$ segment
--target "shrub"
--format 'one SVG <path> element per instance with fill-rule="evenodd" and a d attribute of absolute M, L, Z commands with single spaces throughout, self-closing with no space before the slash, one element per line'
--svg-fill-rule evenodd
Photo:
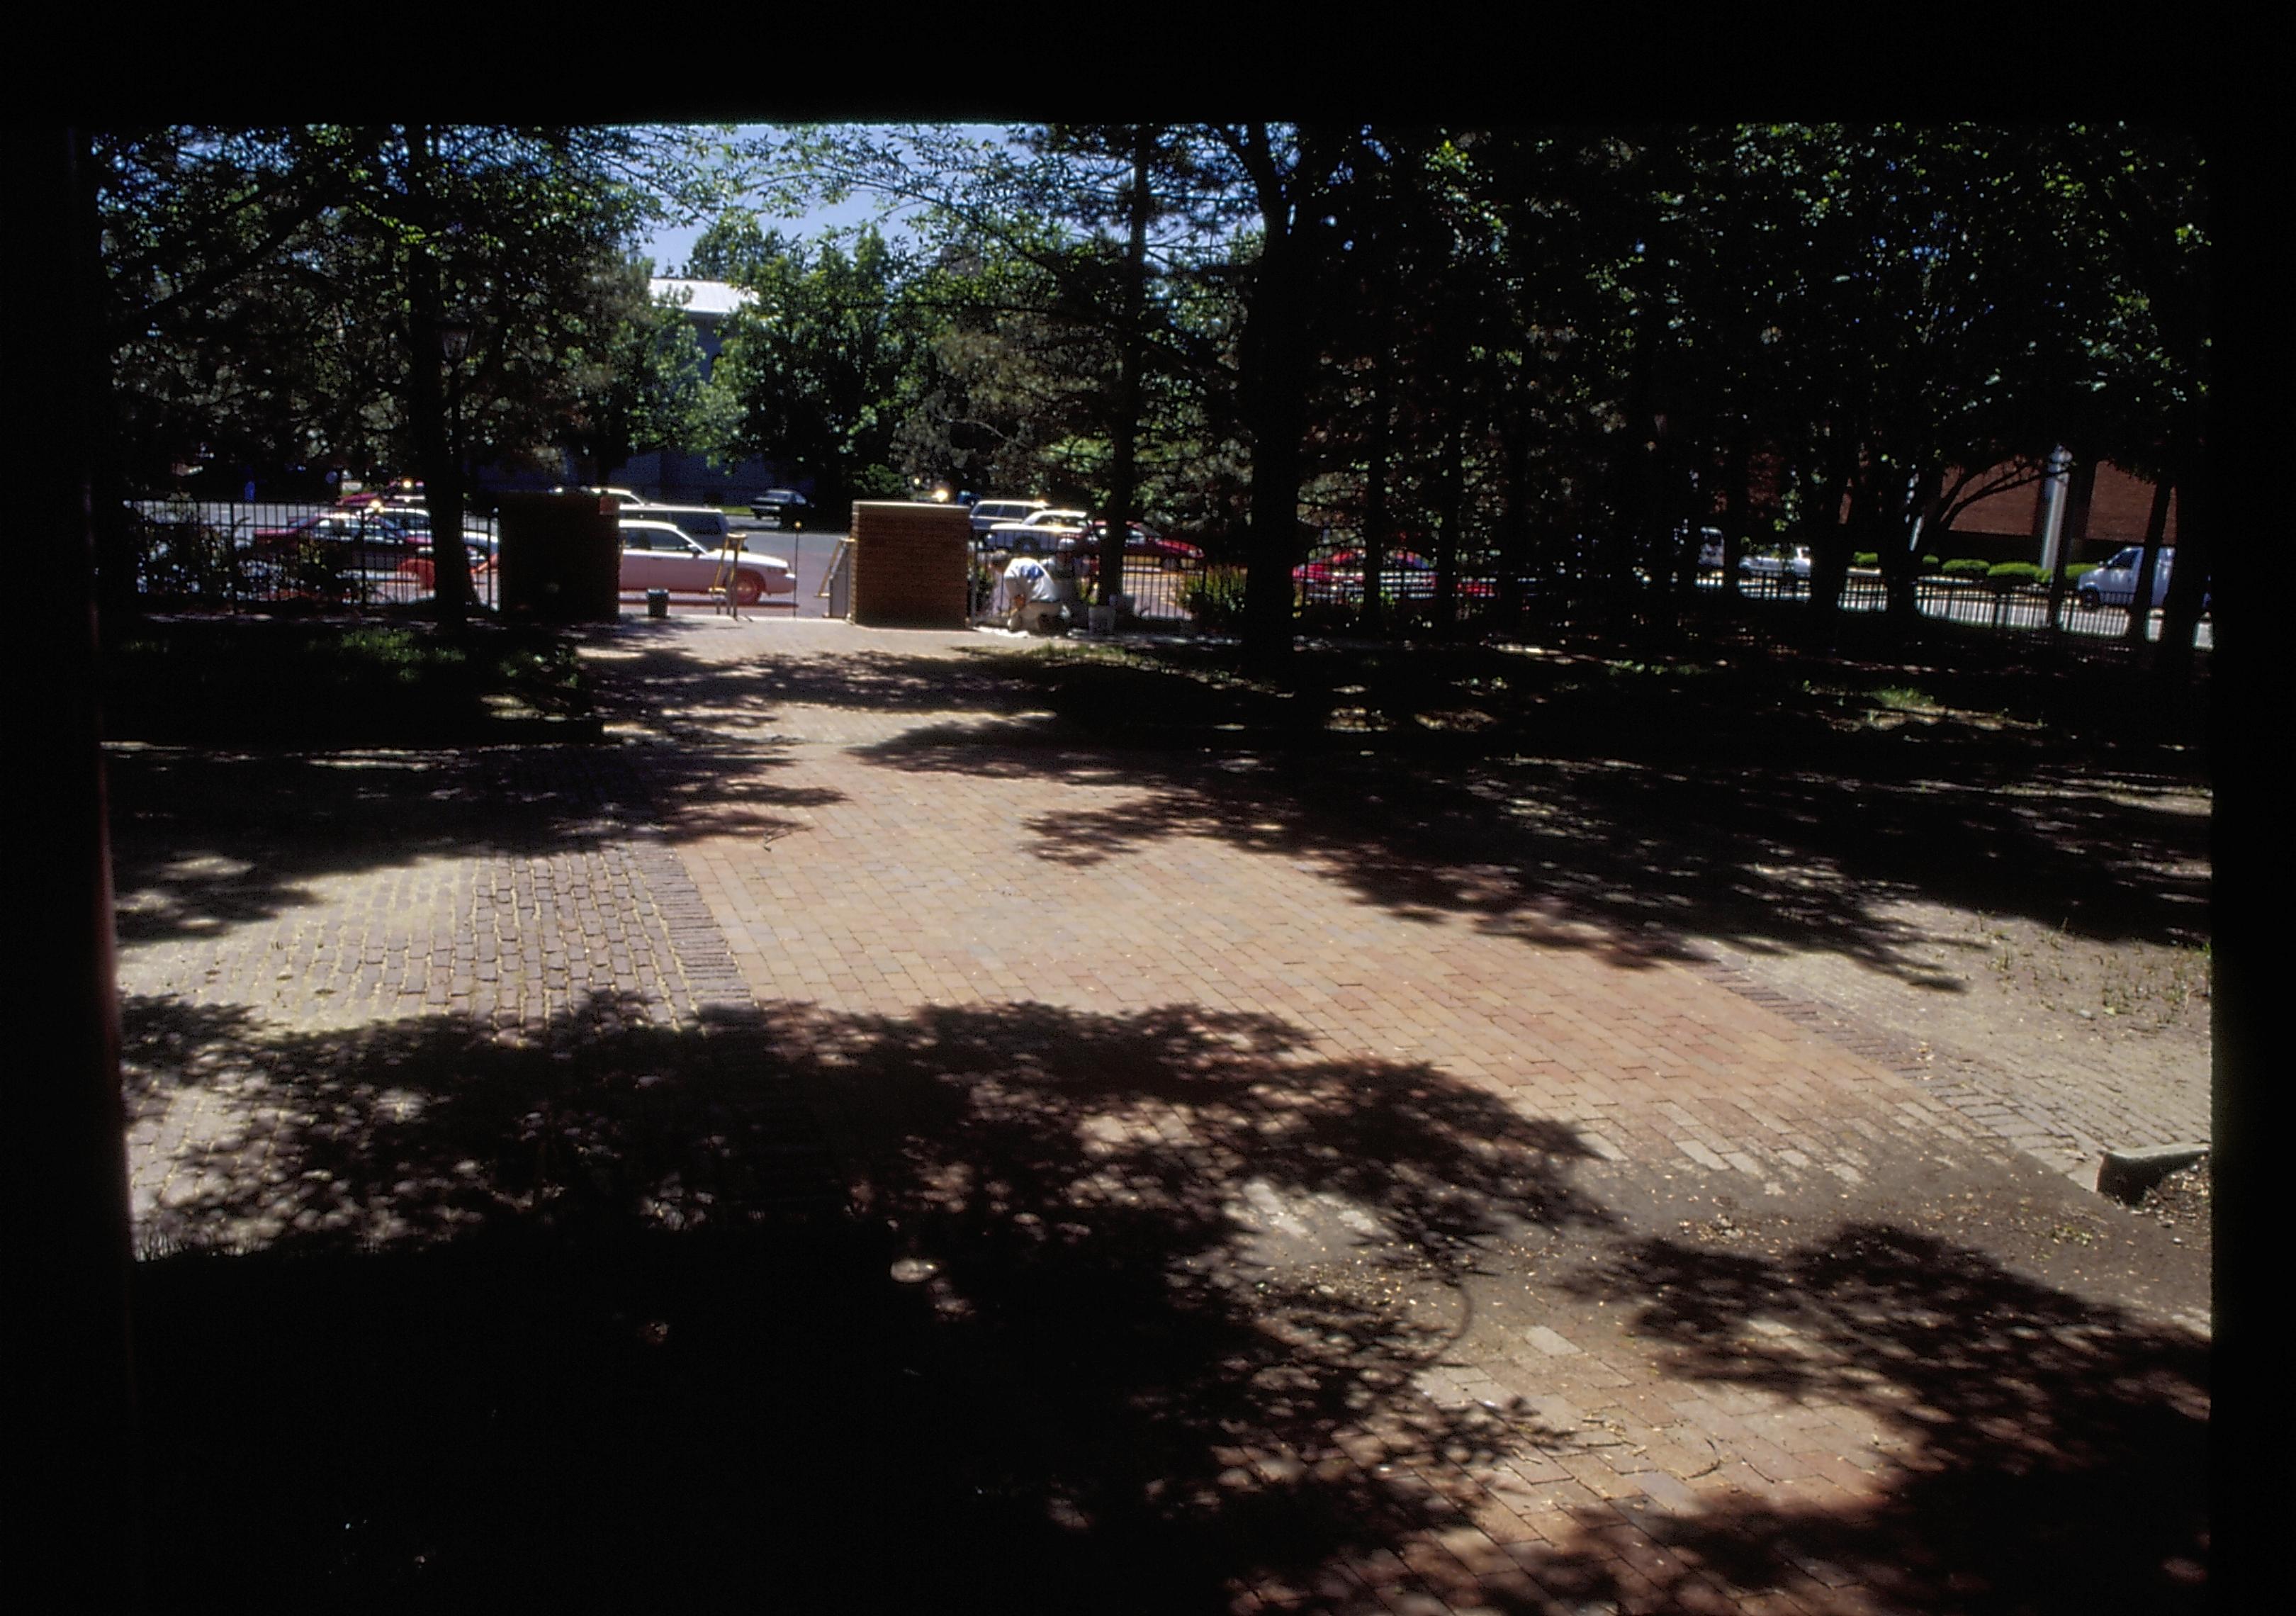
<path fill-rule="evenodd" d="M 2036 563 L 2017 562 L 1994 564 L 1986 570 L 1986 580 L 1994 587 L 2005 589 L 2046 582 L 2049 574 Z"/>
<path fill-rule="evenodd" d="M 1936 573 L 1940 570 L 1941 564 L 1939 558 L 1934 554 L 1924 554 L 1920 559 L 1920 570 L 1923 573 Z"/>
<path fill-rule="evenodd" d="M 1200 627 L 1217 629 L 1231 628 L 1242 622 L 1246 570 L 1242 567 L 1209 566 L 1199 579 L 1189 587 L 1183 603 L 1193 621 Z"/>
<path fill-rule="evenodd" d="M 1943 562 L 1941 571 L 1948 578 L 1980 579 L 1985 578 L 1990 570 L 1989 563 L 1976 558 L 1957 558 Z"/>
<path fill-rule="evenodd" d="M 1879 553 L 1866 552 L 1858 552 L 1854 554 L 1851 559 L 1851 566 L 1857 568 L 1877 568 L 1879 564 Z"/>

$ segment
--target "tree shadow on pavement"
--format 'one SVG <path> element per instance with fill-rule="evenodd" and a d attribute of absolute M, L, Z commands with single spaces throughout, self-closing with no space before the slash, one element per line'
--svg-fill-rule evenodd
<path fill-rule="evenodd" d="M 792 824 L 786 811 L 823 805 L 826 793 L 780 786 L 770 776 L 774 758 L 744 756 L 736 770 L 722 756 L 675 751 L 647 762 L 643 783 L 625 750 L 575 743 L 426 751 L 296 751 L 141 746 L 114 749 L 106 759 L 118 938 L 124 946 L 202 935 L 271 918 L 315 900 L 313 882 L 384 866 L 492 853 L 528 856 L 591 850 L 652 819 L 656 797 L 698 800 L 701 824 L 718 831 L 754 833 Z"/>
<path fill-rule="evenodd" d="M 1403 646 L 1313 648 L 1296 657 L 1280 683 L 1241 677 L 1195 647 L 821 652 L 776 647 L 748 661 L 706 664 L 669 638 L 613 672 L 623 711 L 661 713 L 679 704 L 741 714 L 765 734 L 791 705 L 885 714 L 847 741 L 863 755 L 900 770 L 1043 780 L 1119 790 L 1104 810 L 1041 816 L 1026 826 L 1048 847 L 1087 865 L 1177 836 L 1210 835 L 1313 865 L 1368 901 L 1406 916 L 1465 913 L 1496 931 L 1599 950 L 1623 965 L 1685 955 L 1689 936 L 1715 937 L 1754 951 L 1822 947 L 1925 988 L 1957 991 L 1959 981 L 1923 962 L 1884 910 L 1892 900 L 1933 900 L 2090 937 L 2195 944 L 2206 935 L 2208 817 L 2192 811 L 2192 764 L 2147 728 L 2144 744 L 2113 730 L 2115 672 L 2096 673 L 2092 712 L 2076 671 L 1885 667 L 1751 652 L 1734 666 Z"/>
<path fill-rule="evenodd" d="M 163 1140 L 199 1112 L 144 1222 L 136 1292 L 157 1604 L 367 1609 L 744 1607 L 1224 1612 L 1251 1588 L 1324 1608 L 1374 1608 L 1365 1579 L 1505 1611 L 1550 1611 L 1554 1595 L 1632 1603 L 1654 1538 L 1685 1571 L 1653 1609 L 1701 1609 L 1708 1587 L 1799 1587 L 1811 1556 L 1866 1569 L 1896 1554 L 2007 1579 L 2019 1523 L 1988 1513 L 2042 1439 L 2070 1497 L 2184 1471 L 2189 1420 L 2140 1414 L 2195 1366 L 2139 1326 L 1887 1229 L 1798 1265 L 1743 1267 L 1648 1240 L 1605 1208 L 1577 1136 L 1418 1063 L 1314 1058 L 1281 1022 L 1178 1007 L 1109 1017 L 1037 1005 L 848 1018 L 790 1006 L 672 1029 L 633 1002 L 587 1001 L 534 1038 L 441 1017 L 335 1033 L 275 1032 L 241 1013 L 152 998 L 128 1004 L 126 1054 L 137 1136 Z M 1635 1305 L 1685 1380 L 1743 1380 L 1753 1359 L 1721 1344 L 1726 1325 L 1773 1315 L 1800 1328 L 1816 1357 L 1765 1371 L 1892 1421 L 1910 1444 L 1894 1516 L 1714 1507 L 1678 1539 L 1621 1510 L 1549 1544 L 1521 1533 L 1501 1564 L 1428 1544 L 1492 1513 L 1464 1465 L 1565 1450 L 1518 1406 L 1431 1399 L 1421 1387 L 1459 1349 L 1462 1294 L 1556 1252 L 1581 1261 L 1587 1284 Z M 2169 1527 L 2119 1543 L 2042 1542 L 2128 1572 L 2165 1542 Z"/>
<path fill-rule="evenodd" d="M 1207 697 L 1165 676 L 1095 668 L 1048 701 L 1064 720 L 918 726 L 864 752 L 901 770 L 1031 777 L 1115 788 L 1105 809 L 1039 816 L 1026 827 L 1081 864 L 1138 850 L 1171 837 L 1208 835 L 1299 861 L 1401 916 L 1472 914 L 1489 929 L 1561 945 L 1595 947 L 1622 965 L 1685 954 L 1686 937 L 1714 936 L 1755 950 L 1823 947 L 1924 988 L 1957 987 L 1918 959 L 1883 908 L 1891 899 L 1926 899 L 2029 918 L 2084 935 L 2192 942 L 2205 934 L 2207 817 L 2080 781 L 2045 786 L 2005 770 L 1987 742 L 1963 733 L 1850 731 L 1804 747 L 1730 743 L 1700 710 L 1673 712 L 1664 696 L 1589 701 L 1548 725 L 1461 732 L 1333 729 L 1312 710 L 1268 718 L 1263 696 Z"/>
<path fill-rule="evenodd" d="M 1625 1305 L 1674 1378 L 1761 1390 L 1804 1408 L 1840 1409 L 1890 1434 L 1896 1481 L 1879 1506 L 1844 1513 L 1757 1504 L 1714 1514 L 1645 1510 L 1642 1523 L 1680 1567 L 1701 1566 L 1737 1587 L 1759 1587 L 1798 1571 L 1804 1586 L 1860 1583 L 1885 1595 L 1892 1609 L 2008 1612 L 2202 1610 L 2209 1536 L 2207 1493 L 2208 1350 L 2204 1343 L 2036 1284 L 1980 1251 L 1885 1223 L 1846 1225 L 1824 1242 L 1772 1256 L 1750 1256 L 1660 1238 L 1605 1253 L 1572 1287 Z"/>

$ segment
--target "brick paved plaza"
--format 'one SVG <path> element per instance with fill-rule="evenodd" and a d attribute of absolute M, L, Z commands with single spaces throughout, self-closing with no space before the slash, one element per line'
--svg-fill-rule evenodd
<path fill-rule="evenodd" d="M 2099 1148 L 2206 1137 L 2207 1074 L 2148 1052 L 1975 1047 L 1857 994 L 1850 972 L 1605 926 L 1565 906 L 1475 899 L 1440 844 L 1322 836 L 1301 803 L 1378 783 L 1234 747 L 1143 759 L 1071 734 L 996 670 L 1002 636 L 689 617 L 596 632 L 585 652 L 607 690 L 609 744 L 300 757 L 127 748 L 113 755 L 132 1188 L 160 1322 L 201 1316 L 211 1264 L 306 1258 L 287 1287 L 366 1261 L 390 1287 L 503 1228 L 636 1251 L 627 1294 L 563 1304 L 600 1342 L 541 1410 L 472 1390 L 472 1421 L 558 1419 L 591 1384 L 630 1421 L 579 1461 L 485 1449 L 561 1513 L 507 1505 L 468 1478 L 470 1513 L 377 1526 L 358 1565 L 450 1587 L 748 1588 L 740 1608 L 858 1608 L 1811 1612 L 2199 1609 L 2209 1284 L 2205 1255 L 2081 1185 Z M 471 1352 L 472 1384 L 516 1386 L 510 1343 L 546 1338 L 531 1308 Z M 675 1509 L 627 1472 L 660 1465 Z"/>

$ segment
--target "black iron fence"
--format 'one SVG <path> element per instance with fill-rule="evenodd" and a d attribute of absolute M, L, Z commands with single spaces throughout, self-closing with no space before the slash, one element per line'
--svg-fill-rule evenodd
<path fill-rule="evenodd" d="M 2047 587 L 1930 575 L 1915 582 L 1915 607 L 1924 618 L 2010 630 L 2041 630 L 2050 626 L 2049 593 Z M 1363 603 L 1362 584 L 1353 574 L 1320 570 L 1311 562 L 1295 574 L 1295 597 L 1304 620 L 1341 627 L 1357 619 Z M 1546 620 L 1565 624 L 1601 610 L 1599 593 L 1583 579 L 1523 579 L 1516 598 Z M 2081 606 L 2070 587 L 2063 595 L 2058 621 L 2063 633 L 2112 639 L 2126 635 L 2130 616 L 2127 605 Z M 1434 574 L 1431 571 L 1392 578 L 1382 594 L 1383 612 L 1391 623 L 1432 617 L 1436 595 Z M 1464 624 L 1496 618 L 1505 595 L 1498 577 L 1463 572 L 1455 586 L 1454 615 Z M 1763 603 L 1806 603 L 1810 595 L 1808 579 L 1789 570 L 1741 574 L 1741 598 Z M 1839 599 L 1842 611 L 1877 613 L 1887 607 L 1886 587 L 1880 573 L 1862 569 L 1849 573 Z M 1725 582 L 1719 570 L 1707 569 L 1696 579 L 1700 595 L 1719 594 Z M 2161 618 L 2155 611 L 2148 632 L 2157 639 Z M 2210 644 L 2210 625 L 2202 621 L 2200 644 Z"/>
<path fill-rule="evenodd" d="M 1915 581 L 1915 609 L 1925 618 L 2009 630 L 2043 630 L 2050 627 L 2050 590 L 2046 585 L 1996 583 L 1985 579 L 1926 575 Z M 2062 632 L 2099 638 L 2118 638 L 2127 634 L 2131 609 L 2127 604 L 2083 607 L 2070 583 L 2062 594 L 2057 624 Z M 1843 611 L 1879 612 L 1887 609 L 1887 585 L 1877 571 L 1854 570 L 1845 579 L 1839 603 Z M 1808 580 L 1786 574 L 1742 576 L 1741 594 L 1755 600 L 1807 600 Z M 1709 572 L 1700 578 L 1700 588 L 1719 591 L 1724 582 L 1718 572 Z M 2148 636 L 2158 638 L 2161 619 L 2157 610 L 2149 614 Z M 2200 644 L 2209 644 L 2210 625 L 2202 622 Z"/>
<path fill-rule="evenodd" d="M 1177 623 L 1191 619 L 1193 596 L 1204 574 L 1204 564 L 1200 558 L 1184 555 L 1126 557 L 1120 594 L 1128 598 L 1130 614 L 1154 622 Z M 1001 569 L 995 557 L 977 551 L 973 566 L 972 611 L 976 617 L 987 614 L 991 609 Z M 1080 568 L 1078 584 L 1079 601 L 1089 601 L 1093 593 L 1092 568 L 1088 562 Z"/>
<path fill-rule="evenodd" d="M 362 608 L 414 603 L 432 597 L 436 567 L 427 513 L 416 510 L 354 509 L 316 504 L 177 500 L 131 500 L 128 508 L 139 595 L 156 607 L 259 609 L 292 603 Z M 465 523 L 464 545 L 478 599 L 491 606 L 496 587 L 495 535 L 490 519 L 471 518 Z"/>

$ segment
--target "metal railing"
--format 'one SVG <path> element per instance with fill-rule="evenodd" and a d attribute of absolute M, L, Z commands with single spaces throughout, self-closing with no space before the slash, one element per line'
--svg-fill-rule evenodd
<path fill-rule="evenodd" d="M 850 612 L 853 540 L 849 537 L 839 539 L 816 596 L 827 602 L 824 615 L 832 618 L 846 618 Z"/>
<path fill-rule="evenodd" d="M 309 503 L 198 502 L 174 499 L 130 501 L 127 509 L 139 595 L 152 606 L 195 609 L 256 610 L 291 604 L 358 609 L 411 604 L 432 598 L 435 573 L 425 520 L 417 513 L 357 511 Z M 477 599 L 491 607 L 496 595 L 492 522 L 473 518 L 465 524 L 465 539 Z"/>
<path fill-rule="evenodd" d="M 1923 618 L 2011 631 L 2040 631 L 2049 627 L 2049 591 L 2046 585 L 1998 586 L 1985 580 L 1931 575 L 1921 577 L 1915 585 L 1915 607 Z M 1321 578 L 1311 570 L 1297 583 L 1296 598 L 1302 611 L 1352 617 L 1361 607 L 1360 579 L 1344 573 Z M 2063 594 L 2058 621 L 2062 633 L 2106 639 L 2126 636 L 2130 616 L 2126 604 L 2083 608 L 2070 586 Z M 1574 589 L 1570 580 L 1526 580 L 1521 592 L 1526 603 L 1546 615 L 1568 621 L 1600 597 L 1591 586 Z M 1500 579 L 1487 573 L 1462 573 L 1456 585 L 1455 612 L 1457 620 L 1468 624 L 1496 613 L 1504 596 Z M 1808 580 L 1790 571 L 1741 574 L 1740 596 L 1751 602 L 1807 604 L 1810 597 Z M 1391 622 L 1432 614 L 1435 593 L 1432 575 L 1411 574 L 1388 589 L 1383 599 Z M 1847 576 L 1839 600 L 1841 611 L 1877 613 L 1887 609 L 1887 588 L 1880 573 L 1859 569 Z M 1718 569 L 1705 569 L 1696 581 L 1700 594 L 1719 593 L 1725 581 Z M 2211 642 L 2211 625 L 2203 618 L 2197 642 L 2206 648 Z M 2147 634 L 2158 639 L 2161 615 L 2152 611 Z"/>
<path fill-rule="evenodd" d="M 1191 556 L 1127 556 L 1120 595 L 1128 598 L 1130 613 L 1136 619 L 1162 624 L 1176 624 L 1190 620 L 1190 594 L 1203 574 L 1204 562 Z M 977 619 L 988 614 L 1000 572 L 996 565 L 977 552 L 972 570 L 972 613 Z M 1089 564 L 1077 581 L 1079 603 L 1075 609 L 1079 618 L 1094 592 Z"/>

